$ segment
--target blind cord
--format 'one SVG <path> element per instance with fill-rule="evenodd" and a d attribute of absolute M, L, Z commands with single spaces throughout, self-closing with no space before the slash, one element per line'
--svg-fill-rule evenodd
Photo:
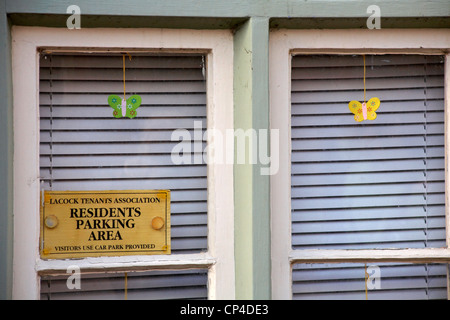
<path fill-rule="evenodd" d="M 365 299 L 368 300 L 368 287 L 367 283 L 369 279 L 369 275 L 367 271 L 367 263 L 365 263 Z"/>
<path fill-rule="evenodd" d="M 424 66 L 424 132 L 424 174 L 425 196 L 424 194 L 425 200 L 425 247 L 428 247 L 428 185 L 427 168 L 428 164 L 427 149 L 427 125 L 428 127 L 427 120 L 427 62 L 426 57 L 424 57 L 425 61 Z"/>
<path fill-rule="evenodd" d="M 50 94 L 49 96 L 50 100 L 50 153 L 50 179 L 49 184 L 50 190 L 52 190 L 53 176 L 53 86 L 52 75 L 53 71 L 52 66 L 52 56 L 50 53 L 49 57 L 50 67 L 49 75 L 50 74 L 49 78 Z"/>
<path fill-rule="evenodd" d="M 130 54 L 128 52 L 124 54 L 123 55 L 123 90 L 124 92 L 123 99 L 126 100 L 126 84 L 125 67 L 125 55 L 128 55 L 129 57 L 130 62 L 132 58 Z"/>
<path fill-rule="evenodd" d="M 363 76 L 364 92 L 364 103 L 366 103 L 366 64 L 365 55 L 363 55 L 363 63 L 364 67 Z"/>
<path fill-rule="evenodd" d="M 424 123 L 425 131 L 424 139 L 425 147 L 424 145 L 425 157 L 424 163 L 425 165 L 425 196 L 425 247 L 428 247 L 428 242 L 429 234 L 428 227 L 429 223 L 428 214 L 428 183 L 427 168 L 428 164 L 427 151 L 427 114 L 427 58 L 428 57 L 424 56 L 425 63 L 424 64 L 424 110 L 425 108 L 424 115 L 424 119 L 425 125 Z M 426 295 L 429 300 L 429 265 L 425 263 L 426 279 Z"/>
<path fill-rule="evenodd" d="M 123 99 L 126 100 L 126 91 L 125 76 L 125 54 L 123 54 L 123 90 L 124 92 Z"/>
<path fill-rule="evenodd" d="M 127 279 L 127 272 L 125 272 L 125 281 L 124 288 L 125 286 L 124 291 L 125 289 L 124 294 L 124 299 L 127 300 L 127 286 L 128 288 Z"/>

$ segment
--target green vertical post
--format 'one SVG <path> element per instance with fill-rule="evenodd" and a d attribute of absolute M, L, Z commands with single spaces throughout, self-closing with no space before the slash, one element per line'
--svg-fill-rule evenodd
<path fill-rule="evenodd" d="M 235 163 L 234 167 L 235 189 L 234 193 L 235 201 L 235 235 L 236 299 L 271 299 L 270 260 L 270 211 L 269 176 L 261 174 L 261 166 L 258 155 L 255 161 L 249 161 L 248 154 L 251 149 L 249 141 L 245 150 L 246 154 L 245 163 L 239 163 L 239 153 L 244 152 L 235 137 Z M 234 123 L 235 130 L 242 130 L 250 136 L 252 131 L 256 133 L 256 138 L 252 141 L 258 151 L 262 143 L 267 145 L 269 141 L 260 141 L 259 129 L 269 130 L 269 77 L 268 72 L 269 18 L 252 17 L 236 31 L 234 42 Z"/>
<path fill-rule="evenodd" d="M 13 229 L 13 212 L 12 207 L 13 199 L 12 195 L 13 185 L 12 169 L 13 157 L 13 140 L 12 135 L 13 129 L 12 124 L 13 120 L 12 93 L 11 49 L 10 24 L 7 17 L 5 6 L 5 1 L 0 1 L 0 44 L 0 74 L 3 74 L 0 78 L 0 184 L 0 300 L 12 299 L 12 273 Z"/>

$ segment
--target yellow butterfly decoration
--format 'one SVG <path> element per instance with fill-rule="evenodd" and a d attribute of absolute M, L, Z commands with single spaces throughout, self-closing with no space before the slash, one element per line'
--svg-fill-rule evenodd
<path fill-rule="evenodd" d="M 375 111 L 379 108 L 380 104 L 380 100 L 375 97 L 370 99 L 367 103 L 360 103 L 359 101 L 353 100 L 349 103 L 349 107 L 350 111 L 354 114 L 354 117 L 355 121 L 360 122 L 364 120 L 372 120 L 376 119 L 377 115 Z"/>
<path fill-rule="evenodd" d="M 377 115 L 375 111 L 379 108 L 380 104 L 380 99 L 375 97 L 371 98 L 366 104 L 366 89 L 365 80 L 366 70 L 365 59 L 365 55 L 363 55 L 364 65 L 364 100 L 363 104 L 358 101 L 354 100 L 350 101 L 349 106 L 350 111 L 354 114 L 355 121 L 360 122 L 366 120 L 372 120 L 376 119 Z"/>

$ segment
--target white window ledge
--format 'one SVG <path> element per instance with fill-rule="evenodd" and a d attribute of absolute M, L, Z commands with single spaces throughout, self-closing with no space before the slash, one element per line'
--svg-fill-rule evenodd
<path fill-rule="evenodd" d="M 36 264 L 36 271 L 40 274 L 57 274 L 66 273 L 70 266 L 78 266 L 82 272 L 106 272 L 129 271 L 155 270 L 160 269 L 181 269 L 208 268 L 215 264 L 216 260 L 212 256 L 207 253 L 200 253 L 198 254 L 186 254 L 164 255 L 138 256 L 106 257 L 87 258 L 76 260 L 71 259 L 59 260 L 38 260 Z"/>

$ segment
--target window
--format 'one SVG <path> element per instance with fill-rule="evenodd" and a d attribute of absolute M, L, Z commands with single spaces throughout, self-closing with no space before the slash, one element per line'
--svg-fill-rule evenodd
<path fill-rule="evenodd" d="M 75 55 L 42 52 L 40 60 L 40 166 L 41 189 L 58 191 L 69 190 L 103 190 L 164 189 L 171 190 L 171 253 L 193 253 L 207 250 L 207 176 L 206 163 L 174 164 L 171 158 L 171 151 L 180 141 L 172 141 L 172 131 L 185 129 L 194 137 L 194 125 L 196 121 L 206 128 L 206 82 L 203 75 L 205 55 L 154 55 L 132 54 L 132 60 L 126 59 L 126 83 L 127 97 L 136 94 L 140 95 L 143 102 L 137 110 L 138 116 L 132 119 L 125 118 L 117 119 L 112 116 L 113 111 L 106 102 L 109 94 L 123 95 L 122 54 L 81 54 Z"/>
<path fill-rule="evenodd" d="M 449 100 L 444 85 L 448 67 L 444 65 L 445 57 L 437 48 L 446 48 L 449 44 L 435 39 L 428 50 L 416 51 L 410 48 L 423 47 L 426 37 L 416 37 L 408 43 L 390 43 L 385 36 L 400 37 L 395 31 L 384 30 L 376 34 L 358 29 L 338 38 L 352 39 L 352 43 L 338 43 L 333 32 L 305 31 L 273 32 L 271 41 L 271 126 L 280 130 L 280 173 L 272 178 L 272 245 L 274 298 L 340 298 L 364 299 L 365 265 L 371 264 L 379 270 L 382 287 L 370 291 L 368 298 L 397 299 L 421 298 L 446 299 L 448 289 L 447 264 L 449 260 L 447 210 L 445 206 L 445 125 L 445 104 Z M 356 122 L 348 108 L 350 100 L 363 100 L 363 54 L 366 58 L 366 76 L 367 98 L 378 97 L 382 101 L 374 121 Z M 366 38 L 371 40 L 370 46 L 362 50 L 358 47 Z M 283 58 L 287 60 L 276 68 L 273 64 Z M 281 231 L 290 229 L 289 235 Z M 291 124 L 285 129 L 284 123 Z"/>
<path fill-rule="evenodd" d="M 363 97 L 363 57 L 359 55 L 297 55 L 292 58 L 291 135 L 291 193 L 292 245 L 294 249 L 311 248 L 321 249 L 404 248 L 445 247 L 444 143 L 443 56 L 403 55 L 365 55 L 367 68 L 366 75 L 367 98 L 378 97 L 382 102 L 374 121 L 356 122 L 347 107 L 349 101 Z"/>
<path fill-rule="evenodd" d="M 100 190 L 171 189 L 171 254 L 207 252 L 207 180 L 206 163 L 177 165 L 171 161 L 171 151 L 178 142 L 170 140 L 173 130 L 186 129 L 194 136 L 193 129 L 194 121 L 199 121 L 206 127 L 206 89 L 203 75 L 205 56 L 197 55 L 151 55 L 133 54 L 131 61 L 126 61 L 126 78 L 127 96 L 137 94 L 144 100 L 138 110 L 139 116 L 131 121 L 126 118 L 116 119 L 112 117 L 112 110 L 105 103 L 109 94 L 122 94 L 122 56 L 118 54 L 84 54 L 72 55 L 41 52 L 40 64 L 40 167 L 41 189 L 46 190 Z M 51 277 L 41 284 L 41 295 L 49 299 L 78 296 L 97 298 L 119 298 L 124 296 L 111 294 L 124 289 L 125 281 L 117 274 L 108 278 L 101 274 L 96 278 L 90 275 L 89 281 L 102 289 L 98 291 L 91 291 L 85 275 L 80 290 L 67 290 L 59 295 L 53 292 Z M 195 297 L 193 289 L 187 285 L 175 286 L 166 281 L 168 293 L 160 294 L 160 298 L 176 296 L 187 298 Z M 137 291 L 131 287 L 138 280 L 151 286 L 155 277 L 131 277 L 135 281 L 126 282 L 127 290 L 136 293 L 136 298 L 151 297 L 150 289 L 142 285 Z M 183 273 L 183 281 L 196 287 L 197 274 Z M 207 288 L 207 274 L 203 273 L 203 287 Z M 177 279 L 177 274 L 173 274 L 171 279 Z M 110 285 L 115 290 L 107 290 Z M 102 284 L 108 284 L 104 290 Z M 127 298 L 134 298 L 131 293 Z"/>
<path fill-rule="evenodd" d="M 153 286 L 169 286 L 177 279 L 191 278 L 187 289 L 180 287 L 168 291 L 158 297 L 234 298 L 234 277 L 233 238 L 233 194 L 232 165 L 222 164 L 211 159 L 205 164 L 175 166 L 169 163 L 171 146 L 179 142 L 170 141 L 171 133 L 175 128 L 193 129 L 194 120 L 202 121 L 203 129 L 210 128 L 224 132 L 233 125 L 232 100 L 232 74 L 229 67 L 232 63 L 232 36 L 226 31 L 128 30 L 101 29 L 83 30 L 73 33 L 58 29 L 13 27 L 15 141 L 15 198 L 14 297 L 29 298 L 49 297 L 59 290 L 54 278 L 66 273 L 69 266 L 76 264 L 88 283 L 99 282 L 100 291 L 114 298 L 124 296 L 114 290 L 125 290 L 124 281 L 128 284 L 130 299 L 134 291 L 150 298 L 154 293 Z M 131 189 L 174 189 L 172 208 L 172 255 L 106 257 L 71 260 L 42 260 L 39 256 L 39 195 L 41 189 L 66 190 L 92 190 Z M 104 99 L 109 93 L 121 92 L 121 52 L 131 53 L 128 89 L 147 98 L 148 108 L 138 108 L 139 116 L 131 121 L 124 120 L 120 128 L 115 126 L 111 108 L 94 108 L 99 105 L 107 105 Z M 146 279 L 147 287 L 135 288 L 132 284 L 137 278 Z"/>

